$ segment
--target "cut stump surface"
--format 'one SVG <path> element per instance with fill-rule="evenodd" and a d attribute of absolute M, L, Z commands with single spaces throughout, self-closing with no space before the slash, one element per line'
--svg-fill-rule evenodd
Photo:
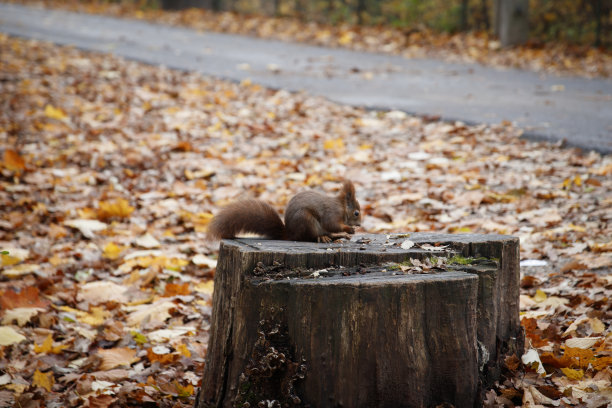
<path fill-rule="evenodd" d="M 210 340 L 201 389 L 195 407 L 257 406 L 263 400 L 267 406 L 275 400 L 281 406 L 342 407 L 426 407 L 446 403 L 459 407 L 473 407 L 480 403 L 482 390 L 498 378 L 504 355 L 522 349 L 522 337 L 519 318 L 519 247 L 518 238 L 498 235 L 459 235 L 414 233 L 409 235 L 357 235 L 349 242 L 326 244 L 250 239 L 222 240 L 215 281 Z M 434 264 L 441 256 L 455 261 L 420 273 L 405 265 Z"/>

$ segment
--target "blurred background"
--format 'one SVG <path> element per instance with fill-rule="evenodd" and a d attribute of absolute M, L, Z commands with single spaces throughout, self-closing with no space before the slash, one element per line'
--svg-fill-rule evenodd
<path fill-rule="evenodd" d="M 316 1 L 296 0 L 106 0 L 112 3 L 132 3 L 143 8 L 181 9 L 190 8 L 201 8 L 217 11 L 228 11 L 244 14 L 259 14 L 268 16 L 297 18 L 301 20 L 330 24 L 344 23 L 362 25 L 382 25 L 405 29 L 408 35 L 425 30 L 431 30 L 435 32 L 454 33 L 465 31 L 477 31 L 498 36 L 502 28 L 501 15 L 508 6 L 513 18 L 526 21 L 529 28 L 529 35 L 522 38 L 521 42 L 528 41 L 535 46 L 542 42 L 561 41 L 576 45 L 612 47 L 612 0 L 424 0 L 320 0 Z"/>

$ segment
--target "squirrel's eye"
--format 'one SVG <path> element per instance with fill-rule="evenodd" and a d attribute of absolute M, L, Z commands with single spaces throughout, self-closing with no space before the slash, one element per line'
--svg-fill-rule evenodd
<path fill-rule="evenodd" d="M 355 216 L 359 216 L 360 213 L 359 210 L 355 210 L 354 215 Z"/>

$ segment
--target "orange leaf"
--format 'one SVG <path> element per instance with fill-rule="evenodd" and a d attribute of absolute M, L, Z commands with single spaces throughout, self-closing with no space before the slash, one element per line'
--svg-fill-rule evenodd
<path fill-rule="evenodd" d="M 19 172 L 25 169 L 25 161 L 16 151 L 9 149 L 4 151 L 3 159 L 4 167 L 12 171 Z"/>
<path fill-rule="evenodd" d="M 33 286 L 29 286 L 24 288 L 19 292 L 14 291 L 12 288 L 5 291 L 0 291 L 0 309 L 12 309 L 20 307 L 36 307 L 45 308 L 48 304 L 47 300 L 42 299 L 38 288 Z"/>
<path fill-rule="evenodd" d="M 162 364 L 166 364 L 171 363 L 178 359 L 178 355 L 169 353 L 165 354 L 158 354 L 153 351 L 153 348 L 149 348 L 148 350 L 147 348 L 147 357 L 151 363 L 158 361 Z"/>
<path fill-rule="evenodd" d="M 170 297 L 180 295 L 186 295 L 190 294 L 189 283 L 180 284 L 168 283 L 165 288 L 164 297 Z"/>
<path fill-rule="evenodd" d="M 37 368 L 34 373 L 32 381 L 32 385 L 41 387 L 47 390 L 47 392 L 50 392 L 52 387 L 55 383 L 52 371 L 47 372 L 49 373 L 42 373 Z"/>

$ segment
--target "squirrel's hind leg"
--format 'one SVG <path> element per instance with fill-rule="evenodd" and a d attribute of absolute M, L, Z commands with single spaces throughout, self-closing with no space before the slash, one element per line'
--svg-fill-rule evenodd
<path fill-rule="evenodd" d="M 331 242 L 325 240 L 329 234 L 325 231 L 319 219 L 310 211 L 306 209 L 301 209 L 292 213 L 290 217 L 285 217 L 285 227 L 290 240 L 314 242 Z"/>

